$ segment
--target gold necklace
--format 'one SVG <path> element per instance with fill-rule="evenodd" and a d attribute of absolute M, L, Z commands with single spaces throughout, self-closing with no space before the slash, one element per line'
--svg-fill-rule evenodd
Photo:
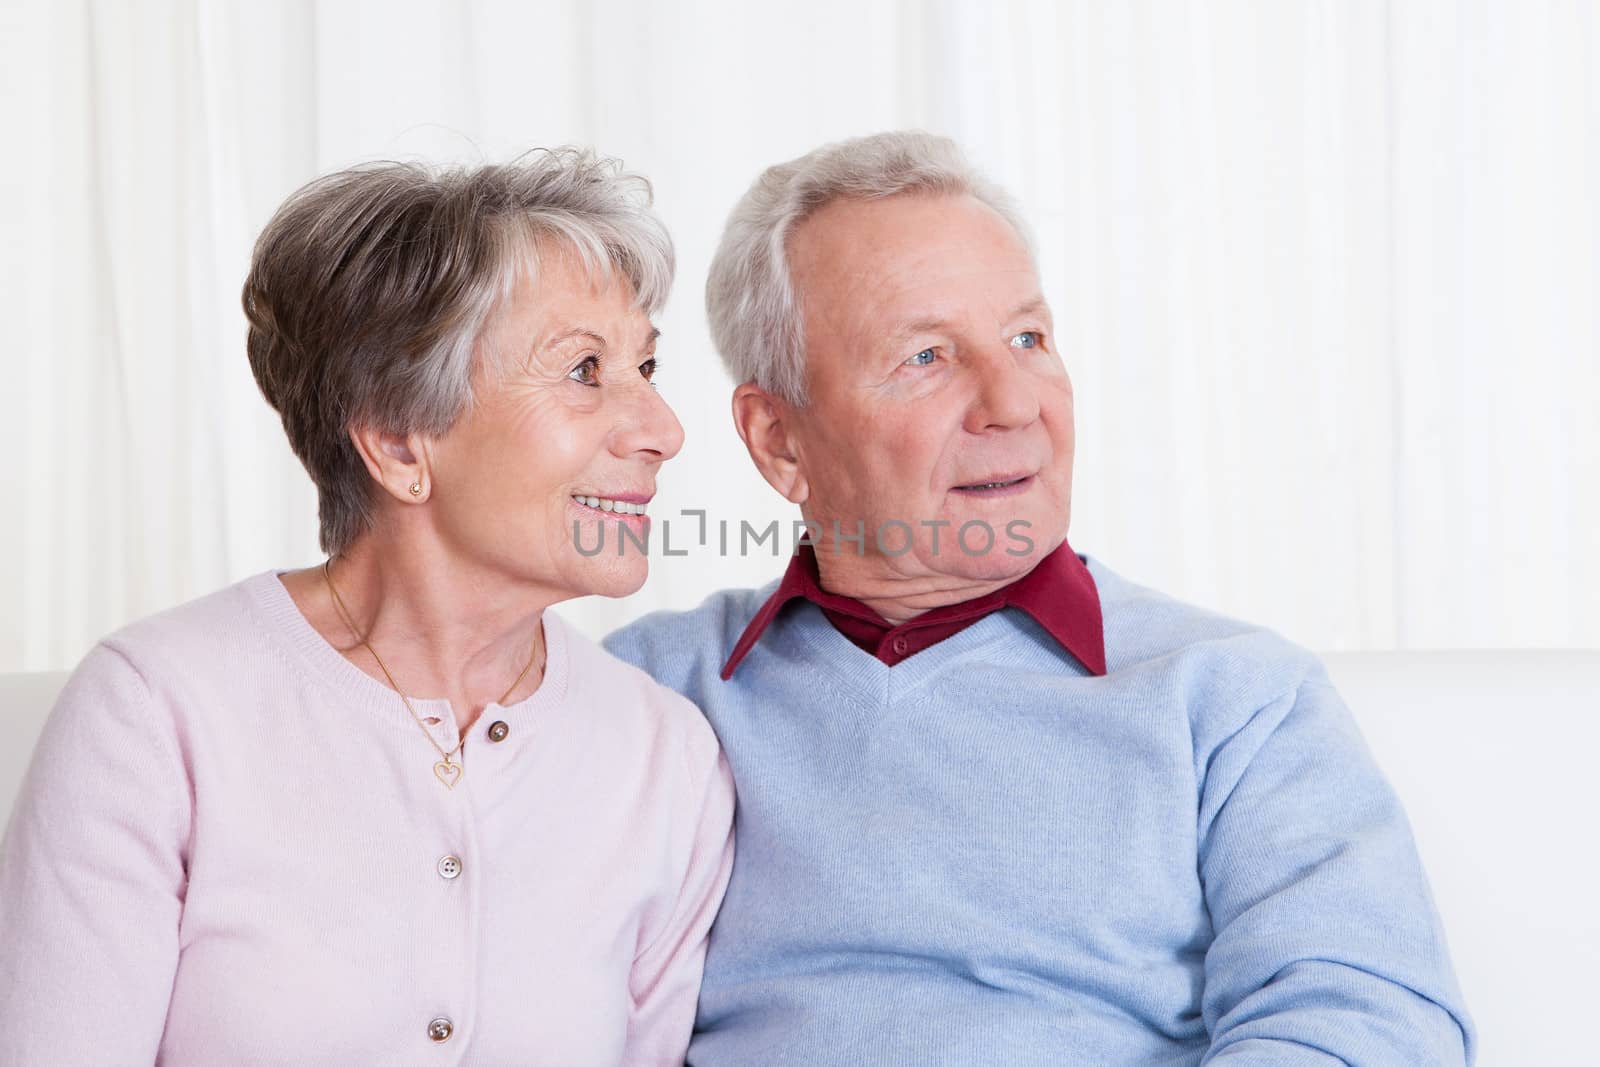
<path fill-rule="evenodd" d="M 450 790 L 459 782 L 464 772 L 463 764 L 452 761 L 452 757 L 461 751 L 463 739 L 458 739 L 456 746 L 447 752 L 435 739 L 408 698 L 361 631 L 356 627 L 331 578 L 331 558 L 322 565 L 323 576 L 341 619 L 378 665 L 391 686 L 401 698 L 412 717 L 441 758 L 434 765 L 435 776 Z M 539 644 L 536 639 L 527 663 L 508 689 L 496 703 L 502 706 L 528 674 L 537 658 Z"/>

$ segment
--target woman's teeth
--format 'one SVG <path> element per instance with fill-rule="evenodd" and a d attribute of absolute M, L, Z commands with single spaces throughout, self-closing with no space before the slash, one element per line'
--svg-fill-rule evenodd
<path fill-rule="evenodd" d="M 611 512 L 629 515 L 644 515 L 646 511 L 646 505 L 641 503 L 634 503 L 590 496 L 573 495 L 573 499 L 583 505 L 606 512 Z"/>

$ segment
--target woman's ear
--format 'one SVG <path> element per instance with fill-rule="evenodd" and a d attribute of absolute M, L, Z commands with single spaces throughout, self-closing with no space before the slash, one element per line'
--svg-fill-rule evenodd
<path fill-rule="evenodd" d="M 351 427 L 348 432 L 352 442 L 372 478 L 390 495 L 402 502 L 417 503 L 427 500 L 432 490 L 429 457 L 422 435 L 399 435 L 368 427 Z"/>
<path fill-rule="evenodd" d="M 793 431 L 798 421 L 796 408 L 753 383 L 744 383 L 735 389 L 732 400 L 732 413 L 736 429 L 758 469 L 767 482 L 791 503 L 802 504 L 809 496 L 809 482 L 804 470 L 803 458 Z"/>

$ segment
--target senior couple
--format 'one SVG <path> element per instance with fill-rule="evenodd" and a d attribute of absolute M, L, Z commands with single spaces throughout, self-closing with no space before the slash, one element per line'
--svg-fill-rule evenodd
<path fill-rule="evenodd" d="M 1405 819 L 1318 661 L 1277 636 L 1139 587 L 1069 547 L 1074 394 L 1023 224 L 1012 202 L 941 137 L 894 132 L 831 145 L 765 171 L 733 211 L 706 285 L 711 329 L 734 382 L 732 416 L 753 462 L 817 534 L 764 589 L 716 592 L 691 612 L 651 615 L 594 646 L 546 608 L 579 595 L 626 596 L 645 580 L 646 553 L 578 549 L 645 540 L 646 507 L 683 431 L 651 384 L 673 253 L 642 180 L 585 151 L 562 150 L 468 171 L 385 165 L 336 173 L 295 193 L 261 234 L 244 292 L 250 366 L 318 490 L 323 566 L 261 575 L 113 634 L 85 657 L 52 713 L 0 850 L 0 1060 L 7 1064 L 695 1064 L 700 1065 L 1461 1064 L 1474 1039 Z"/>

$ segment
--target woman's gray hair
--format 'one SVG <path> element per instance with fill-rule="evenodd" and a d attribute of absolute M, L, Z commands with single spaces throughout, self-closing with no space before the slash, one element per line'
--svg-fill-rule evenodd
<path fill-rule="evenodd" d="M 257 240 L 242 297 L 249 324 L 247 347 L 251 368 L 264 395 L 281 417 L 291 445 L 318 488 L 321 547 L 336 556 L 370 528 L 375 512 L 372 481 L 349 437 L 350 427 L 365 426 L 397 434 L 445 434 L 472 402 L 474 370 L 484 357 L 479 341 L 493 312 L 522 279 L 536 276 L 539 252 L 555 242 L 575 252 L 590 273 L 627 280 L 637 306 L 653 317 L 667 298 L 674 272 L 674 250 L 664 225 L 652 212 L 650 183 L 586 149 L 567 147 L 530 153 L 508 164 L 446 170 L 395 161 L 355 167 L 317 179 L 290 196 Z"/>
<path fill-rule="evenodd" d="M 738 383 L 751 382 L 799 407 L 806 400 L 804 342 L 801 313 L 791 280 L 786 249 L 793 232 L 807 218 L 835 199 L 878 199 L 907 193 L 969 195 L 984 203 L 1010 224 L 1032 252 L 1031 237 L 1011 196 L 972 167 L 953 140 L 919 131 L 894 131 L 830 144 L 763 172 L 733 210 L 710 268 L 705 299 L 713 338 L 728 371 Z"/>

